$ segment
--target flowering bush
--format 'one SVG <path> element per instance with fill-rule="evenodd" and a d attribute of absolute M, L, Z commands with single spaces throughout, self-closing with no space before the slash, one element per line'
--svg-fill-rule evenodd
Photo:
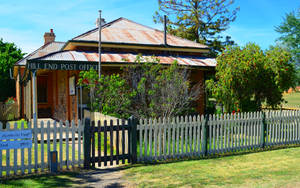
<path fill-rule="evenodd" d="M 13 104 L 17 102 L 16 98 L 14 97 L 9 97 L 5 102 L 6 105 Z"/>
<path fill-rule="evenodd" d="M 18 107 L 16 104 L 16 98 L 12 97 L 10 97 L 4 102 L 6 103 L 0 103 L 0 120 L 2 121 L 6 121 L 15 119 L 17 117 Z"/>

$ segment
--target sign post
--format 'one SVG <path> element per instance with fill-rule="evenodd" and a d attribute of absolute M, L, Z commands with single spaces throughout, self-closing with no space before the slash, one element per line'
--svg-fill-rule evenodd
<path fill-rule="evenodd" d="M 99 44 L 98 48 L 99 56 L 99 61 L 98 68 L 99 80 L 101 77 L 101 35 L 102 23 L 100 22 L 102 22 L 101 18 L 102 20 L 101 15 L 101 10 L 99 10 L 99 24 L 98 28 L 99 26 L 99 32 L 98 30 L 99 34 Z"/>

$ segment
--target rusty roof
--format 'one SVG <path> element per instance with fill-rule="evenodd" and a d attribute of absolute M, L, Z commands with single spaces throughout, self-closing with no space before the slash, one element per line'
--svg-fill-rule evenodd
<path fill-rule="evenodd" d="M 49 61 L 62 61 L 95 62 L 99 62 L 99 57 L 98 53 L 93 52 L 71 51 L 61 51 L 57 52 L 38 58 L 33 59 L 42 61 L 44 60 Z M 165 64 L 170 64 L 177 60 L 178 64 L 183 65 L 191 66 L 210 67 L 216 67 L 216 61 L 214 58 L 210 58 L 195 56 L 186 56 L 182 55 L 178 56 L 171 56 L 157 55 L 154 57 L 158 58 L 160 63 Z M 112 64 L 122 63 L 126 64 L 127 63 L 134 63 L 136 58 L 139 54 L 129 53 L 125 53 L 105 52 L 101 54 L 101 61 L 104 63 Z M 152 55 L 142 55 L 142 58 L 144 61 L 152 57 Z"/>
<path fill-rule="evenodd" d="M 14 65 L 20 65 L 18 66 L 26 65 L 26 60 L 37 58 L 47 55 L 51 53 L 60 51 L 63 46 L 66 43 L 62 42 L 53 42 L 46 44 L 42 46 L 38 49 L 28 55 L 22 59 L 15 63 L 17 64 Z"/>
<path fill-rule="evenodd" d="M 164 32 L 156 29 L 151 28 L 127 19 L 122 17 L 117 19 L 102 26 L 101 37 L 102 42 L 123 43 L 134 44 L 157 45 L 164 45 Z M 167 34 L 167 44 L 170 46 L 181 47 L 204 48 L 208 48 L 208 46 L 178 37 L 173 35 Z M 99 39 L 98 28 L 95 28 L 72 39 L 72 41 L 98 41 Z"/>

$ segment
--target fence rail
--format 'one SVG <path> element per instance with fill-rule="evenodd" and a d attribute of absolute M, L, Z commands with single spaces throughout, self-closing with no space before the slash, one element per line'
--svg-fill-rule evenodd
<path fill-rule="evenodd" d="M 278 145 L 295 144 L 300 144 L 300 111 L 278 111 L 266 113 L 258 112 L 201 116 L 193 117 L 189 116 L 183 117 L 178 117 L 170 119 L 160 119 L 140 120 L 138 127 L 137 125 L 138 135 L 138 161 L 143 162 L 159 160 L 165 160 L 171 158 L 196 157 L 242 151 L 250 150 Z"/>
<path fill-rule="evenodd" d="M 0 137 L 0 177 L 12 174 L 16 175 L 19 174 L 43 172 L 49 170 L 50 164 L 50 151 L 57 151 L 58 157 L 57 165 L 59 170 L 73 168 L 82 166 L 83 162 L 83 150 L 81 142 L 83 134 L 83 126 L 81 122 L 75 123 L 73 120 L 71 123 L 67 121 L 65 123 L 61 122 L 52 122 L 48 121 L 46 122 L 42 121 L 39 123 L 24 122 L 11 124 L 7 123 L 5 129 L 0 121 L 0 132 L 2 137 Z M 31 135 L 23 140 L 21 136 L 26 134 Z M 2 149 L 6 147 L 8 149 Z"/>

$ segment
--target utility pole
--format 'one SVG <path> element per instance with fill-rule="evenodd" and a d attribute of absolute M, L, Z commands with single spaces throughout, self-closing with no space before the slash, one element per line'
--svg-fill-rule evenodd
<path fill-rule="evenodd" d="M 101 20 L 101 10 L 99 10 L 99 19 L 98 24 L 99 22 L 98 27 L 99 36 L 99 40 L 98 43 L 99 41 L 98 50 L 99 57 L 98 70 L 99 78 L 101 78 L 101 31 L 102 27 Z"/>

